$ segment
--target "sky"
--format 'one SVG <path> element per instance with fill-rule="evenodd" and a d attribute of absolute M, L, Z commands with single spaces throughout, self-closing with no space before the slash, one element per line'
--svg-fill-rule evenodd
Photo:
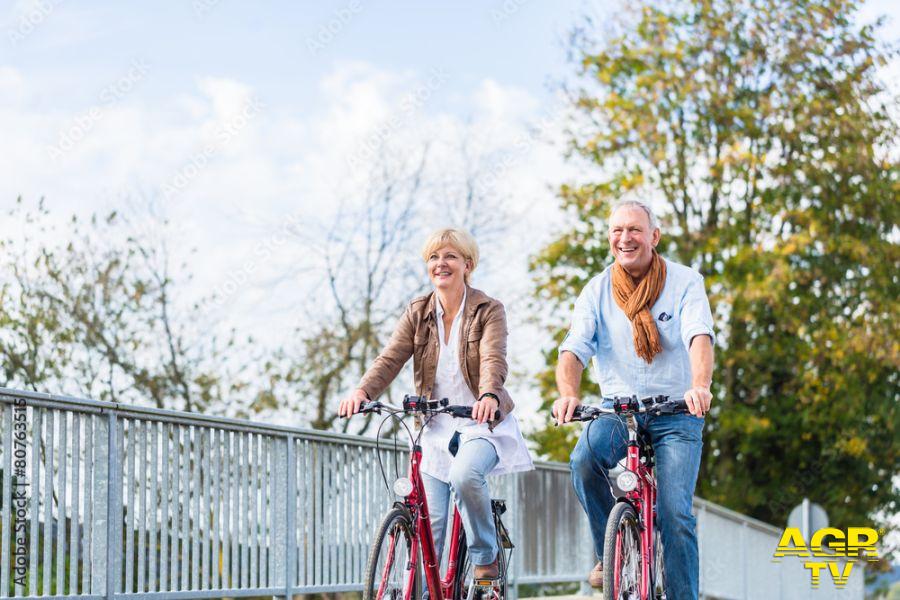
<path fill-rule="evenodd" d="M 313 275 L 317 255 L 286 241 L 286 226 L 315 231 L 330 223 L 338 206 L 359 194 L 369 165 L 380 146 L 412 156 L 429 142 L 429 178 L 451 178 L 461 170 L 459 147 L 466 146 L 488 175 L 486 195 L 497 197 L 506 228 L 486 241 L 476 285 L 506 302 L 511 328 L 512 389 L 524 431 L 544 424 L 530 377 L 541 364 L 546 335 L 530 322 L 528 258 L 563 224 L 554 192 L 561 183 L 583 176 L 587 167 L 565 158 L 564 115 L 558 84 L 574 70 L 565 55 L 567 33 L 582 15 L 591 14 L 599 24 L 616 19 L 630 6 L 618 0 L 462 0 L 450 3 L 383 0 L 237 2 L 233 0 L 191 0 L 136 3 L 60 0 L 0 0 L 0 215 L 20 196 L 33 206 L 41 197 L 61 224 L 67 215 L 130 209 L 140 215 L 146 203 L 171 223 L 163 233 L 193 279 L 182 292 L 184 303 L 211 291 L 227 298 L 221 313 L 213 316 L 218 326 L 252 332 L 263 344 L 282 345 L 300 317 L 297 305 L 317 301 L 322 291 Z M 881 34 L 888 42 L 900 19 L 900 3 L 874 0 L 864 3 L 860 18 L 867 23 L 882 13 L 889 17 Z M 433 227 L 445 221 L 446 187 L 427 196 Z M 896 60 L 885 69 L 886 80 L 900 82 L 900 67 Z M 280 415 L 281 422 L 293 425 L 291 415 Z"/>
<path fill-rule="evenodd" d="M 461 169 L 460 146 L 489 171 L 488 195 L 498 198 L 506 228 L 487 241 L 476 284 L 506 302 L 513 328 L 510 344 L 513 368 L 528 374 L 541 364 L 542 332 L 529 324 L 527 259 L 563 224 L 555 194 L 560 183 L 584 176 L 586 166 L 566 159 L 560 82 L 574 70 L 565 55 L 567 34 L 582 15 L 590 14 L 600 23 L 617 19 L 629 6 L 627 2 L 575 0 L 467 0 L 450 3 L 380 0 L 245 3 L 231 0 L 193 0 L 134 3 L 58 0 L 0 0 L 0 209 L 8 208 L 20 195 L 30 204 L 43 197 L 54 216 L 137 209 L 149 201 L 168 221 L 172 252 L 187 261 L 193 280 L 185 298 L 211 291 L 228 294 L 227 310 L 216 322 L 253 332 L 263 343 L 280 344 L 299 317 L 294 305 L 320 293 L 303 276 L 284 278 L 279 274 L 315 271 L 315 255 L 282 240 L 285 223 L 312 230 L 330 223 L 338 206 L 358 195 L 378 148 L 389 146 L 395 154 L 412 156 L 429 142 L 429 177 L 450 178 Z M 539 425 L 538 400 L 529 383 L 517 386 L 526 429 Z M 896 27 L 900 7 L 884 0 L 864 4 L 862 20 L 884 13 L 891 19 L 883 34 Z M 441 224 L 445 187 L 425 198 L 432 210 L 427 224 Z M 262 244 L 275 250 L 263 260 L 247 261 Z M 900 73 L 895 62 L 887 68 L 890 78 Z"/>

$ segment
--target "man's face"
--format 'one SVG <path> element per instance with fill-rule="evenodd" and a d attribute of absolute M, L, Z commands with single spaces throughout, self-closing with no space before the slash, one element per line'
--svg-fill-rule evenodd
<path fill-rule="evenodd" d="M 658 243 L 660 238 L 660 230 L 657 228 L 651 231 L 648 214 L 639 207 L 625 206 L 618 209 L 610 216 L 609 239 L 612 253 L 616 261 L 633 276 L 640 276 L 648 269 L 652 259 L 652 251 Z"/>

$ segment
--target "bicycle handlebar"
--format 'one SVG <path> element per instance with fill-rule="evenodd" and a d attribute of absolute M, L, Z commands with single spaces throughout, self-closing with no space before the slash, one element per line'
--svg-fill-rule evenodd
<path fill-rule="evenodd" d="M 587 421 L 594 420 L 605 414 L 636 414 L 645 413 L 657 416 L 667 414 L 689 413 L 686 401 L 682 399 L 670 399 L 666 396 L 658 396 L 639 399 L 635 396 L 627 397 L 604 398 L 605 401 L 611 401 L 614 407 L 610 408 L 588 405 L 581 405 L 575 408 L 572 420 Z"/>
<path fill-rule="evenodd" d="M 445 413 L 457 418 L 472 418 L 472 406 L 449 405 L 449 399 L 432 400 L 422 396 L 412 396 L 408 395 L 404 398 L 402 407 L 378 401 L 370 401 L 363 404 L 358 411 L 362 414 L 372 412 L 379 413 L 385 409 L 391 412 L 399 413 L 428 415 Z M 500 420 L 500 412 L 498 408 L 494 414 L 494 420 Z"/>

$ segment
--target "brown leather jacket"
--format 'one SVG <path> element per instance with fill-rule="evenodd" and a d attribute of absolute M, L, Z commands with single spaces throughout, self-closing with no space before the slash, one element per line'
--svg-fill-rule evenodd
<path fill-rule="evenodd" d="M 513 410 L 514 404 L 504 385 L 508 370 L 506 358 L 507 330 L 505 311 L 502 303 L 471 287 L 467 287 L 466 300 L 463 310 L 459 356 L 461 371 L 468 386 L 477 400 L 485 393 L 495 394 L 499 399 L 500 421 Z M 417 395 L 432 397 L 439 352 L 439 348 L 435 293 L 416 298 L 407 307 L 388 343 L 361 380 L 359 386 L 372 399 L 377 398 L 390 384 L 412 355 L 414 363 L 414 378 Z"/>

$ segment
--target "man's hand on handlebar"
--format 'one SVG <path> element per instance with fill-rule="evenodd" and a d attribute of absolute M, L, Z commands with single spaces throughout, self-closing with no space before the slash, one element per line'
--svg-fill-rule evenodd
<path fill-rule="evenodd" d="M 485 394 L 482 399 L 475 402 L 472 406 L 472 419 L 481 424 L 493 419 L 496 411 L 499 409 L 499 402 L 491 396 Z"/>
<path fill-rule="evenodd" d="M 709 388 L 697 386 L 691 388 L 685 392 L 684 397 L 689 413 L 697 417 L 703 417 L 709 411 L 711 403 L 712 396 Z"/>
<path fill-rule="evenodd" d="M 556 420 L 557 425 L 568 423 L 572 421 L 575 410 L 581 403 L 580 399 L 575 396 L 562 396 L 555 401 L 551 410 L 552 415 Z"/>
<path fill-rule="evenodd" d="M 338 411 L 338 416 L 348 418 L 359 412 L 361 405 L 370 399 L 362 389 L 356 389 L 347 397 L 341 400 Z"/>

